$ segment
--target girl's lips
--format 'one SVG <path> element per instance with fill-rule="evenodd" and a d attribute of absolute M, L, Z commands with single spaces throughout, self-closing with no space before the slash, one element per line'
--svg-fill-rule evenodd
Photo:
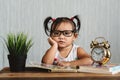
<path fill-rule="evenodd" d="M 58 43 L 62 44 L 66 42 L 63 41 L 59 41 Z"/>

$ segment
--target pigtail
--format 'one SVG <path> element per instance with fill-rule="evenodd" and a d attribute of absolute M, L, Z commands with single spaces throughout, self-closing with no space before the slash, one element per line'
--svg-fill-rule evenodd
<path fill-rule="evenodd" d="M 51 17 L 47 17 L 44 21 L 44 28 L 45 32 L 49 37 L 50 30 L 48 25 L 51 19 L 53 21 Z"/>
<path fill-rule="evenodd" d="M 76 26 L 76 32 L 79 32 L 81 24 L 80 20 L 78 15 L 76 15 L 70 19 L 75 23 L 74 19 L 78 20 L 77 21 Z"/>

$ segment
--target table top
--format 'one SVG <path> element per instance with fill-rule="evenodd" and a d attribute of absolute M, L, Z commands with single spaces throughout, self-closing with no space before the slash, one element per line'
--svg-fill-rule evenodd
<path fill-rule="evenodd" d="M 68 80 L 66 79 L 71 80 L 75 79 L 78 80 L 91 80 L 89 79 L 96 80 L 102 80 L 100 79 L 105 80 L 107 79 L 112 80 L 120 80 L 120 73 L 116 74 L 112 75 L 114 74 L 102 74 L 88 73 L 81 73 L 83 72 L 79 73 L 75 73 L 77 72 L 71 73 L 58 73 L 44 72 L 33 72 L 29 71 L 21 72 L 11 72 L 7 69 L 6 68 L 4 69 L 0 72 L 0 80 L 4 79 L 2 80 L 9 80 L 7 79 L 12 80 L 21 79 L 25 78 L 25 80 L 39 80 L 39 79 L 43 80 L 41 79 L 46 80 L 50 80 L 48 79 L 57 80 L 65 79 Z"/>

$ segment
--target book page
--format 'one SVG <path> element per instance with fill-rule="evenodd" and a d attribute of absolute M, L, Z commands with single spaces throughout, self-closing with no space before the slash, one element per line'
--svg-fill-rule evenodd
<path fill-rule="evenodd" d="M 29 65 L 26 66 L 28 67 L 32 67 L 41 69 L 45 69 L 49 71 L 50 72 L 77 72 L 77 71 L 76 67 L 65 67 L 54 65 L 45 64 L 41 63 L 43 64 L 33 63 Z"/>

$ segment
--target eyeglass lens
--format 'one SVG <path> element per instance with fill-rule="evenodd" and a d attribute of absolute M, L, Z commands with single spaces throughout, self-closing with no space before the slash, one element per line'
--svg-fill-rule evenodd
<path fill-rule="evenodd" d="M 52 32 L 52 36 L 57 37 L 61 35 L 61 32 L 64 36 L 68 37 L 71 37 L 73 32 L 73 30 L 66 30 L 62 31 L 56 30 Z"/>

